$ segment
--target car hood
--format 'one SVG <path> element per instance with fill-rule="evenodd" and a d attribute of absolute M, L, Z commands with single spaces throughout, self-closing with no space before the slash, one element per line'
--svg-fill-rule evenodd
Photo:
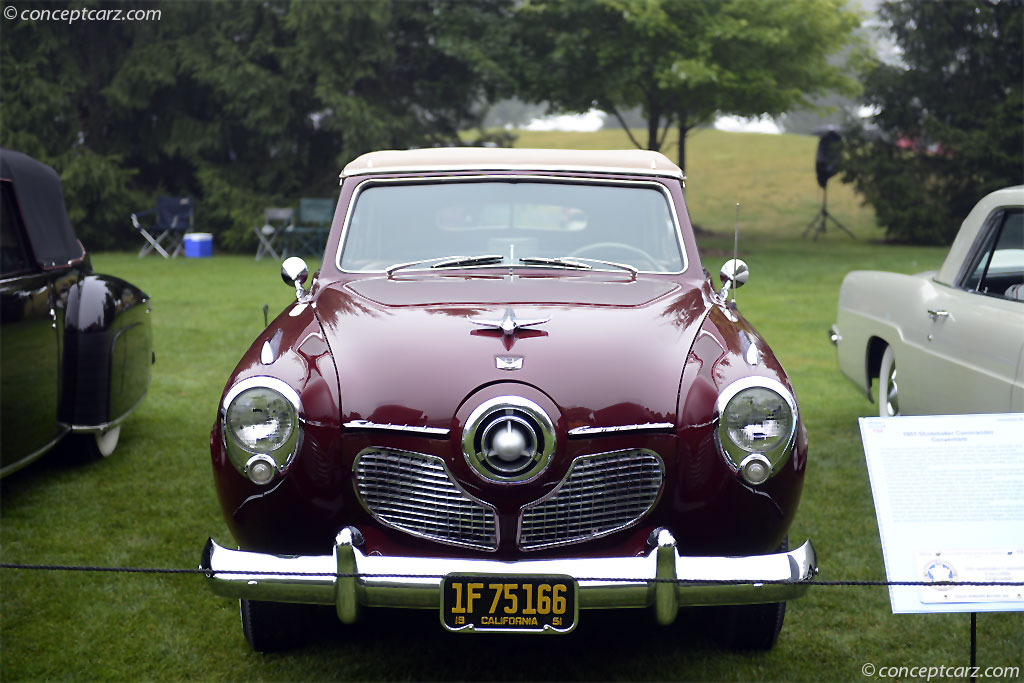
<path fill-rule="evenodd" d="M 548 397 L 561 412 L 562 428 L 675 422 L 680 381 L 685 359 L 709 305 L 698 283 L 681 284 L 673 280 L 614 273 L 573 276 L 519 275 L 460 276 L 435 274 L 369 278 L 327 285 L 316 293 L 315 308 L 336 361 L 341 390 L 342 421 L 363 420 L 384 424 L 450 428 L 460 407 L 478 391 L 498 384 L 511 393 L 519 383 Z M 471 321 L 501 321 L 509 308 L 519 321 L 548 320 L 507 335 Z M 509 371 L 498 366 L 521 363 L 521 368 Z"/>

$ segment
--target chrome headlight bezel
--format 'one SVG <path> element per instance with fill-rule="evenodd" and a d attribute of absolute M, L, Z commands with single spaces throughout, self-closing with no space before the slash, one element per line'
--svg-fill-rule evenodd
<path fill-rule="evenodd" d="M 220 423 L 224 448 L 230 460 L 236 469 L 255 483 L 263 485 L 270 482 L 274 477 L 266 479 L 264 474 L 255 478 L 249 470 L 254 463 L 273 463 L 276 475 L 283 474 L 291 464 L 301 445 L 303 433 L 301 414 L 302 410 L 301 400 L 297 392 L 285 382 L 277 378 L 265 376 L 258 376 L 244 379 L 236 383 L 226 393 L 220 405 Z M 240 396 L 254 389 L 260 389 L 278 394 L 290 409 L 290 428 L 286 439 L 270 448 L 260 448 L 244 443 L 236 437 L 229 423 L 229 415 L 233 405 Z"/>
<path fill-rule="evenodd" d="M 716 445 L 725 462 L 734 473 L 744 475 L 744 465 L 751 462 L 750 455 L 762 455 L 770 465 L 771 471 L 769 478 L 779 472 L 788 459 L 791 452 L 799 416 L 797 404 L 791 391 L 780 382 L 771 378 L 756 376 L 751 376 L 734 381 L 723 390 L 716 401 L 714 412 Z M 761 389 L 769 391 L 777 395 L 781 403 L 789 412 L 789 424 L 783 430 L 778 439 L 764 448 L 749 449 L 737 443 L 729 436 L 727 423 L 723 418 L 729 408 L 731 402 L 744 392 L 751 389 Z M 749 483 L 760 484 L 765 480 Z"/>

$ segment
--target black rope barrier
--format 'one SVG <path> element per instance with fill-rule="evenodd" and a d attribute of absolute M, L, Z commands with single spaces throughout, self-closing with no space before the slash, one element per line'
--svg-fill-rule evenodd
<path fill-rule="evenodd" d="M 0 569 L 40 571 L 182 575 L 202 574 L 207 575 L 293 576 L 347 578 L 397 578 L 444 579 L 446 574 L 380 574 L 358 573 L 269 571 L 245 570 L 219 570 L 213 571 L 200 568 L 109 567 L 105 566 L 37 564 L 0 563 Z M 954 587 L 961 586 L 995 586 L 1024 587 L 1024 581 L 893 581 L 871 580 L 799 580 L 785 579 L 763 580 L 723 579 L 674 579 L 607 577 L 574 577 L 577 582 L 599 582 L 670 583 L 681 585 L 787 585 L 791 584 L 828 587 L 878 587 L 901 586 Z"/>

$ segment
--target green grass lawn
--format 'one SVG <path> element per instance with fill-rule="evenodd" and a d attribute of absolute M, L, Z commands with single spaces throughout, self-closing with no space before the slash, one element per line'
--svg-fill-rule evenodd
<path fill-rule="evenodd" d="M 6 681 L 55 679 L 200 680 L 861 680 L 861 666 L 957 666 L 969 663 L 968 615 L 891 615 L 885 588 L 812 588 L 806 597 L 790 604 L 779 645 L 768 654 L 737 654 L 718 649 L 695 611 L 688 622 L 661 629 L 642 613 L 582 613 L 580 628 L 566 637 L 454 636 L 443 632 L 436 614 L 378 609 L 356 627 L 341 627 L 327 612 L 307 646 L 287 654 L 263 656 L 251 652 L 242 637 L 236 603 L 212 595 L 200 576 L 102 574 L 0 570 L 0 678 Z M 230 543 L 213 490 L 207 441 L 224 382 L 241 354 L 263 327 L 263 303 L 275 314 L 294 297 L 274 262 L 218 253 L 210 260 L 139 259 L 129 253 L 102 253 L 92 257 L 97 270 L 123 276 L 152 295 L 156 363 L 149 397 L 123 428 L 118 452 L 104 461 L 81 466 L 56 453 L 1 481 L 0 554 L 4 562 L 195 568 L 206 536 Z M 799 236 L 821 202 L 813 172 L 814 138 L 748 135 L 701 131 L 692 138 L 688 190 L 693 220 L 712 233 L 700 238 L 706 268 L 715 273 L 731 251 L 734 204 L 742 202 L 740 254 L 751 267 L 750 282 L 738 292 L 739 309 L 760 329 L 793 378 L 812 447 L 802 503 L 790 535 L 797 544 L 810 537 L 818 548 L 823 580 L 884 580 L 884 568 L 856 419 L 875 409 L 840 373 L 825 332 L 834 319 L 839 283 L 847 270 L 866 267 L 914 273 L 940 265 L 944 249 L 883 246 L 871 212 L 860 206 L 850 189 L 833 182 L 830 208 L 860 239 L 831 230 L 815 242 Z M 981 666 L 1024 666 L 1024 614 L 980 614 L 978 621 L 978 659 Z M 591 134 L 523 133 L 521 146 L 626 147 L 625 135 L 613 131 Z"/>

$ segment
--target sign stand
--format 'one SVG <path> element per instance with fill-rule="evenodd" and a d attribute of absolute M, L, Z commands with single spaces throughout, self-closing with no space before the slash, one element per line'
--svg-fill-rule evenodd
<path fill-rule="evenodd" d="M 977 658 L 977 613 L 988 611 L 1024 611 L 1024 531 L 1024 444 L 1019 437 L 1024 431 L 1024 413 L 988 415 L 906 416 L 891 418 L 860 418 L 860 431 L 868 468 L 887 578 L 891 582 L 904 584 L 889 586 L 892 613 L 966 612 L 970 614 L 970 659 L 973 674 Z"/>
<path fill-rule="evenodd" d="M 972 612 L 970 616 L 970 622 L 971 626 L 970 635 L 970 659 L 971 675 L 970 679 L 971 683 L 976 683 L 977 678 L 974 674 L 976 666 L 976 636 L 977 614 L 976 612 Z"/>

